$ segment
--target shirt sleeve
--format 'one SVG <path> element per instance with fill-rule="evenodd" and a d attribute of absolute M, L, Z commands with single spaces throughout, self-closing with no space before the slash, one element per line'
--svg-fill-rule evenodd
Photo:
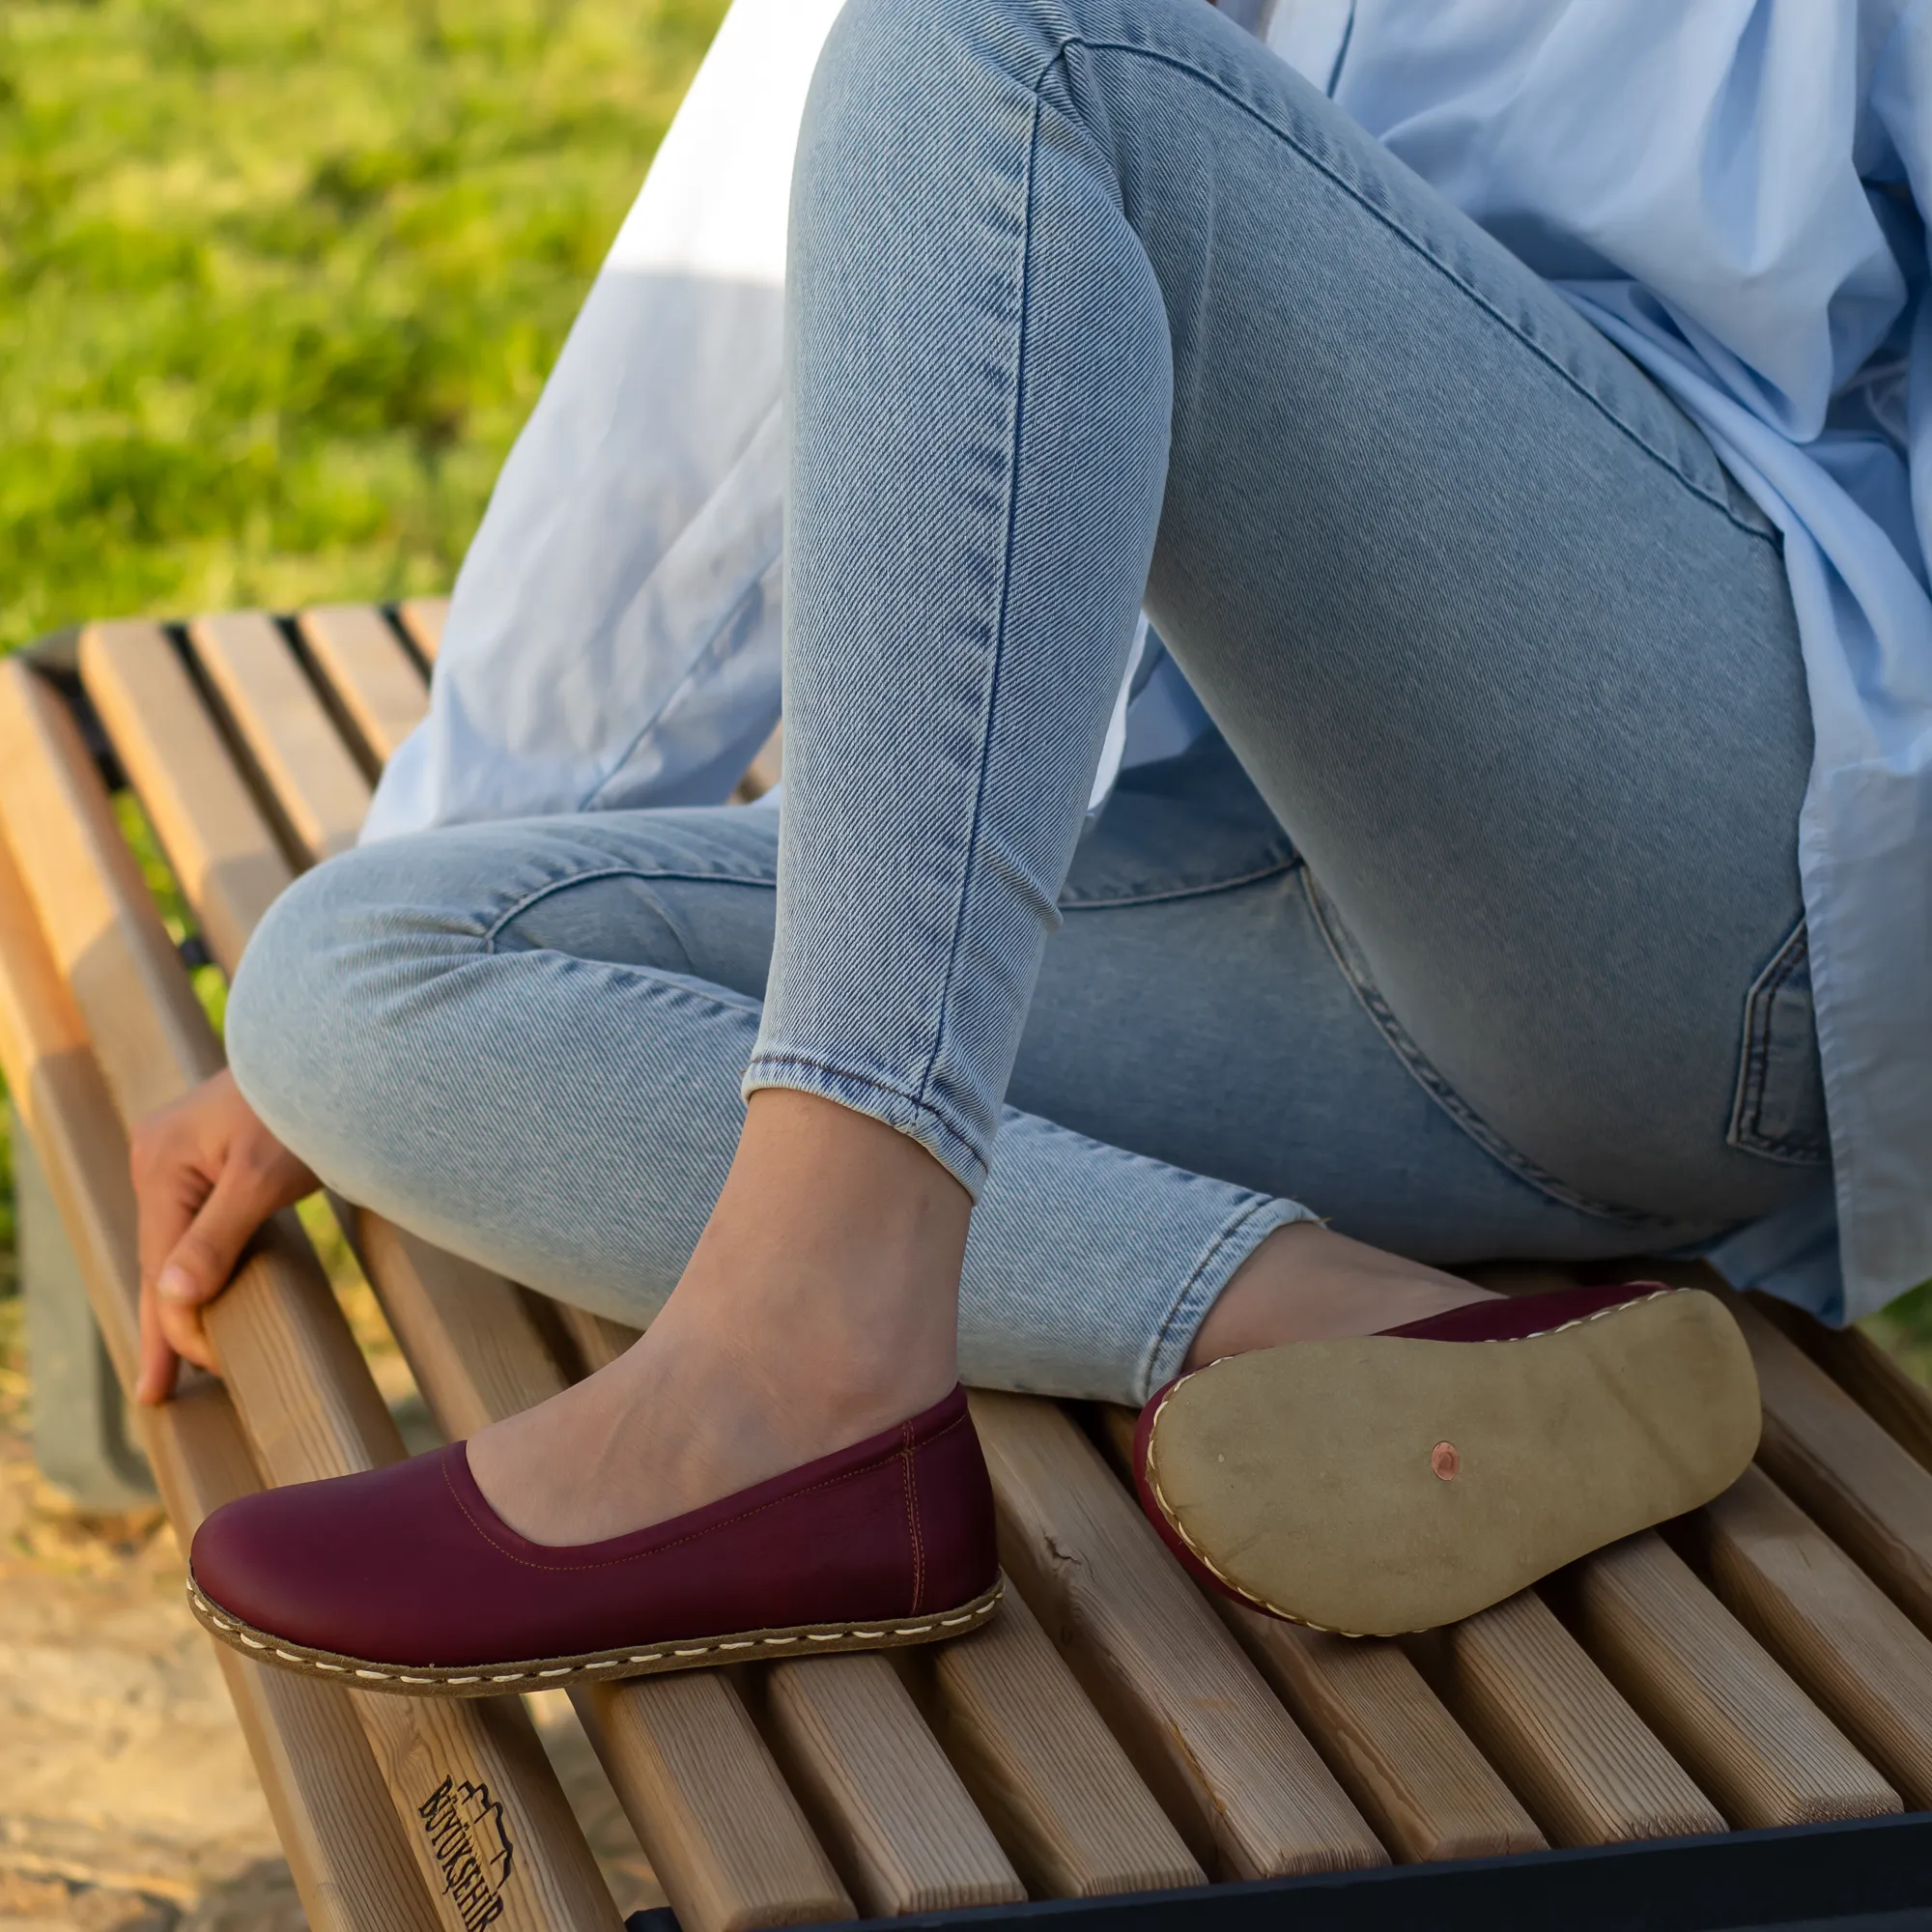
<path fill-rule="evenodd" d="M 456 582 L 425 719 L 385 770 L 362 837 L 372 840 L 443 824 L 594 809 L 722 803 L 779 718 L 782 503 L 781 311 L 791 159 L 808 82 L 838 0 L 734 0 L 503 471 Z"/>
<path fill-rule="evenodd" d="M 1870 99 L 1873 128 L 1860 157 L 1861 175 L 1881 192 L 1902 190 L 1918 221 L 1917 274 L 1906 378 L 1906 436 L 1914 524 L 1920 556 L 1932 556 L 1932 305 L 1926 301 L 1923 231 L 1926 210 L 1932 207 L 1932 7 L 1923 0 L 1907 0 L 1874 68 Z"/>

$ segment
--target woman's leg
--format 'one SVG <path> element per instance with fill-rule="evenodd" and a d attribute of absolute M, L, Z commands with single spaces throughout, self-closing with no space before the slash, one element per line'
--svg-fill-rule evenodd
<path fill-rule="evenodd" d="M 794 408 L 788 574 L 788 756 L 779 949 L 751 1087 L 776 1080 L 879 1113 L 977 1184 L 1142 591 L 1166 639 L 1320 882 L 1345 950 L 1454 1091 L 1511 1145 L 1604 1205 L 1747 1215 L 1780 1195 L 1777 1168 L 1721 1148 L 1744 989 L 1798 917 L 1795 824 L 1810 753 L 1803 675 L 1776 542 L 1686 417 L 1558 297 L 1246 36 L 1195 0 L 852 0 L 827 45 L 802 136 L 790 270 Z"/>
<path fill-rule="evenodd" d="M 1690 427 L 1558 301 L 1247 40 L 1189 0 L 1116 8 L 1099 0 L 857 0 L 834 37 L 807 125 L 792 256 L 795 447 L 787 581 L 789 767 L 777 952 L 751 1085 L 789 1087 L 800 1101 L 753 1101 L 730 1184 L 628 1388 L 690 1449 L 668 1477 L 644 1454 L 627 1500 L 633 1522 L 766 1472 L 772 1414 L 818 1448 L 913 1407 L 949 1358 L 952 1264 L 981 1171 L 1143 582 L 1184 665 L 1331 891 L 1330 938 L 1376 1013 L 1398 966 L 1499 1058 L 1457 1069 L 1484 1103 L 1456 1122 L 1554 1204 L 1660 1230 L 1682 1216 L 1666 1195 L 1704 1186 L 1710 1212 L 1746 1213 L 1788 1179 L 1726 1161 L 1708 1074 L 1735 1042 L 1739 963 L 1796 904 L 1789 842 L 1804 716 L 1774 555 Z M 500 1436 L 490 1492 L 532 1522 L 570 1521 L 585 1421 L 582 1403 Z M 1677 1007 L 1645 1010 L 1654 987 L 1678 995 L 1685 960 L 1710 968 L 1725 1045 L 1687 1056 Z M 1458 1043 L 1424 996 L 1398 1045 L 1425 1082 Z M 875 1163 L 877 1122 L 921 1142 L 932 1165 Z M 1369 930 L 1378 875 L 1417 917 Z M 1300 598 L 1312 583 L 1350 625 L 1316 629 Z M 1325 705 L 1325 736 L 1296 735 L 1302 687 Z M 1708 856 L 1657 834 L 1691 818 Z M 1586 917 L 1562 925 L 1566 883 Z M 1605 1186 L 1582 1156 L 1607 1151 Z"/>
<path fill-rule="evenodd" d="M 273 1129 L 342 1193 L 511 1278 L 640 1327 L 654 1319 L 687 1266 L 728 1171 L 745 1112 L 737 1089 L 757 1030 L 775 919 L 776 828 L 771 813 L 727 810 L 608 814 L 459 828 L 362 848 L 298 881 L 264 922 L 229 1012 L 229 1050 L 243 1090 Z M 972 1221 L 960 1290 L 960 1369 L 972 1383 L 1137 1404 L 1173 1376 L 1233 1275 L 1276 1233 L 1303 1241 L 1303 1196 L 1356 1238 L 1425 1259 L 1614 1254 L 1632 1245 L 1632 1231 L 1552 1202 L 1470 1140 L 1409 1075 L 1334 964 L 1286 840 L 1223 753 L 1209 750 L 1134 776 L 1077 864 L 1064 928 L 1050 948 L 1014 1074 L 1032 1111 L 1005 1110 L 997 1160 Z"/>
<path fill-rule="evenodd" d="M 1327 891 L 1337 951 L 1401 1024 L 1402 1049 L 1537 1181 L 1590 1211 L 1748 1216 L 1794 1195 L 1791 1171 L 1723 1145 L 1743 992 L 1799 917 L 1794 829 L 1809 753 L 1803 684 L 1776 543 L 1686 419 L 1555 296 L 1224 19 L 1183 0 L 853 0 L 827 43 L 801 137 L 788 282 L 793 429 L 786 582 L 788 775 L 775 965 L 751 1071 L 752 1132 L 724 1218 L 763 1199 L 758 1091 L 781 1087 L 867 1114 L 914 1138 L 966 1188 L 978 1187 L 1142 592 L 1179 659 Z M 872 1239 L 864 1208 L 829 1245 L 923 1331 L 896 1358 L 917 1371 L 875 1396 L 877 1413 L 940 1374 L 950 1246 L 914 1270 Z M 760 1289 L 698 1269 L 710 1304 L 742 1320 Z"/>

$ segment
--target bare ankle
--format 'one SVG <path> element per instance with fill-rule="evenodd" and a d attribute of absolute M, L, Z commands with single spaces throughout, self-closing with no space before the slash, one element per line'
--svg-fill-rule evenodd
<path fill-rule="evenodd" d="M 1298 1223 L 1275 1230 L 1249 1257 L 1225 1287 L 1197 1332 L 1183 1364 L 1190 1371 L 1226 1355 L 1300 1341 L 1375 1333 L 1491 1296 L 1490 1293 L 1438 1270 L 1349 1238 L 1318 1223 Z"/>
<path fill-rule="evenodd" d="M 616 1362 L 539 1409 L 485 1432 L 471 1443 L 470 1465 L 486 1496 L 511 1525 L 538 1541 L 586 1542 L 672 1517 L 893 1427 L 944 1398 L 956 1380 L 956 1299 L 970 1199 L 951 1174 L 914 1143 L 878 1122 L 810 1095 L 768 1089 L 753 1095 L 734 1167 L 681 1280 L 642 1341 Z"/>

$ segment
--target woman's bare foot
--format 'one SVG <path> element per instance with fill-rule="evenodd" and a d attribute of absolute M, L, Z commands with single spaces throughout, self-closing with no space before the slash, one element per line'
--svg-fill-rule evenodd
<path fill-rule="evenodd" d="M 753 1094 L 732 1171 L 684 1276 L 644 1337 L 617 1361 L 546 1403 L 483 1430 L 469 1442 L 469 1466 L 486 1498 L 510 1526 L 537 1543 L 567 1545 L 602 1540 L 670 1519 L 877 1433 L 939 1401 L 956 1381 L 956 1292 L 971 1202 L 954 1179 L 913 1141 L 873 1120 L 813 1096 L 776 1088 Z"/>
<path fill-rule="evenodd" d="M 1376 1333 L 1492 1296 L 1490 1293 L 1445 1273 L 1344 1236 L 1316 1222 L 1282 1227 L 1266 1237 L 1231 1279 L 1208 1314 L 1185 1357 L 1184 1368 L 1191 1372 L 1222 1357 L 1292 1342 Z"/>

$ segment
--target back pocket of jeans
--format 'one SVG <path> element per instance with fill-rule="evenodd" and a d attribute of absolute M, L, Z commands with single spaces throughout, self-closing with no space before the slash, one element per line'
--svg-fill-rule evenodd
<path fill-rule="evenodd" d="M 1744 1038 L 1736 1102 L 1727 1139 L 1732 1146 L 1773 1160 L 1798 1165 L 1824 1165 L 1830 1157 L 1825 1096 L 1815 1030 L 1806 926 L 1802 920 L 1751 987 L 1746 1002 Z"/>

